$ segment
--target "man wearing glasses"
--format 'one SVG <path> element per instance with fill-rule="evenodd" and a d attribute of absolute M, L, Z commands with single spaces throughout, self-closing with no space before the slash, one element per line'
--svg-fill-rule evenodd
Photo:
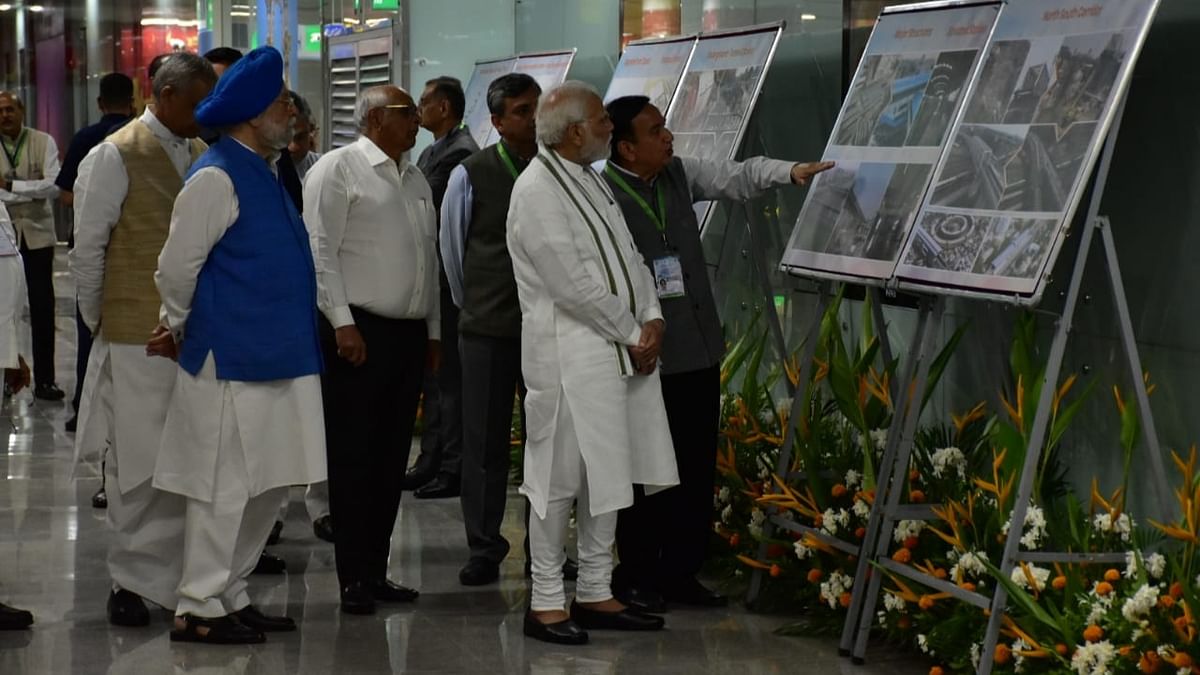
<path fill-rule="evenodd" d="M 386 577 L 391 535 L 398 511 L 416 411 L 425 368 L 437 369 L 440 350 L 439 264 L 436 252 L 435 207 L 429 183 L 403 155 L 414 146 L 421 118 L 409 93 L 387 84 L 363 91 L 355 109 L 361 135 L 355 143 L 325 154 L 308 172 L 304 192 L 304 211 L 316 266 L 321 342 L 327 372 L 322 376 L 331 515 L 336 525 L 335 550 L 342 611 L 355 614 L 373 614 L 376 602 L 411 602 L 418 592 L 390 582 Z"/>

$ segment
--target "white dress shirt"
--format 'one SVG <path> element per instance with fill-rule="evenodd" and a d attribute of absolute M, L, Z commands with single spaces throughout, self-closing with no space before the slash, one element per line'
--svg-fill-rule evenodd
<path fill-rule="evenodd" d="M 307 173 L 304 186 L 304 211 L 317 274 L 319 307 L 335 329 L 354 324 L 350 305 L 389 319 L 425 319 L 430 340 L 440 339 L 440 308 L 435 216 L 431 189 L 420 171 L 406 160 L 393 161 L 365 135 L 354 143 L 323 155 Z"/>
<path fill-rule="evenodd" d="M 94 332 L 100 319 L 106 250 L 112 230 L 120 218 L 122 207 L 128 192 L 129 178 L 119 150 L 115 144 L 105 141 L 93 148 L 81 163 L 74 187 L 74 214 L 75 246 L 69 255 L 70 267 L 76 286 L 78 307 L 85 324 Z M 172 133 L 147 109 L 137 121 L 145 124 L 159 141 L 181 177 L 185 174 L 191 163 L 190 148 L 187 140 Z"/>

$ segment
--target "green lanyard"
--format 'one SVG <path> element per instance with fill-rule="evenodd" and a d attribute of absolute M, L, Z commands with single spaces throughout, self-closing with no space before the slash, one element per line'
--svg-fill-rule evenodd
<path fill-rule="evenodd" d="M 647 202 L 636 192 L 610 163 L 606 165 L 605 172 L 620 188 L 636 202 L 656 226 L 658 230 L 665 238 L 666 222 L 666 213 L 663 194 L 660 182 L 656 182 L 655 186 L 657 211 L 656 213 Z"/>
<path fill-rule="evenodd" d="M 4 153 L 10 165 L 10 170 L 15 173 L 20 162 L 25 143 L 27 136 L 27 129 L 23 129 L 18 137 L 15 146 L 15 150 L 10 153 L 8 144 L 0 137 L 0 144 L 3 148 Z"/>
<path fill-rule="evenodd" d="M 503 143 L 498 141 L 496 145 L 501 159 L 514 179 L 515 181 L 517 179 L 520 173 L 508 153 Z"/>

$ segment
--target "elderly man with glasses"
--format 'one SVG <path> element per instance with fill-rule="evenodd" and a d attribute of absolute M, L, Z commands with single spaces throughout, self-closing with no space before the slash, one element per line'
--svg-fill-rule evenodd
<path fill-rule="evenodd" d="M 399 506 L 415 416 L 426 365 L 436 371 L 440 350 L 439 264 L 436 252 L 435 207 L 429 183 L 404 154 L 414 146 L 421 118 L 409 93 L 387 84 L 363 91 L 356 108 L 361 137 L 353 144 L 327 153 L 307 172 L 304 193 L 304 211 L 316 266 L 321 342 L 327 369 L 322 379 L 326 425 L 331 516 L 336 524 L 335 550 L 342 611 L 357 614 L 374 613 L 376 602 L 411 602 L 418 592 L 390 582 L 386 576 L 392 533 Z"/>

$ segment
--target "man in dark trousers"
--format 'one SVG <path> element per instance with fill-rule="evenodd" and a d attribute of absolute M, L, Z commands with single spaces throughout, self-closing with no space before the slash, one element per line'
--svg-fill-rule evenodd
<path fill-rule="evenodd" d="M 470 156 L 452 172 L 442 205 L 440 246 L 450 289 L 459 311 L 459 341 L 463 380 L 463 436 L 461 501 L 470 554 L 458 577 L 464 585 L 486 585 L 499 579 L 499 565 L 509 552 L 509 542 L 500 534 L 506 503 L 510 463 L 509 446 L 514 395 L 521 383 L 521 315 L 516 284 L 506 242 L 506 222 L 511 192 L 516 179 L 537 153 L 535 114 L 541 89 L 531 76 L 514 73 L 497 78 L 488 88 L 487 104 L 501 141 Z"/>
<path fill-rule="evenodd" d="M 457 347 L 458 310 L 453 301 L 444 270 L 439 270 L 442 340 L 448 347 L 443 353 L 440 370 L 437 374 L 427 373 L 423 394 L 424 423 L 420 456 L 406 476 L 405 489 L 415 489 L 415 497 L 423 499 L 455 497 L 459 495 L 462 440 L 461 370 Z M 452 170 L 465 159 L 479 150 L 469 130 L 463 123 L 465 98 L 460 80 L 444 76 L 429 80 L 419 100 L 421 126 L 433 134 L 436 141 L 422 151 L 417 164 L 432 189 L 434 204 L 440 219 L 440 208 Z"/>
<path fill-rule="evenodd" d="M 603 173 L 618 201 L 639 251 L 653 275 L 667 326 L 661 352 L 662 392 L 678 465 L 680 485 L 649 496 L 636 489 L 634 505 L 619 512 L 617 542 L 620 564 L 613 574 L 613 592 L 622 603 L 645 611 L 662 612 L 668 602 L 705 606 L 725 605 L 725 598 L 702 585 L 696 578 L 704 560 L 712 524 L 712 497 L 719 429 L 720 363 L 724 350 L 724 338 L 704 258 L 693 202 L 717 199 L 744 200 L 776 185 L 804 184 L 814 175 L 831 167 L 831 163 L 798 164 L 758 157 L 743 161 L 676 158 L 662 113 L 643 96 L 628 96 L 611 101 L 606 107 L 613 124 L 610 160 Z"/>

